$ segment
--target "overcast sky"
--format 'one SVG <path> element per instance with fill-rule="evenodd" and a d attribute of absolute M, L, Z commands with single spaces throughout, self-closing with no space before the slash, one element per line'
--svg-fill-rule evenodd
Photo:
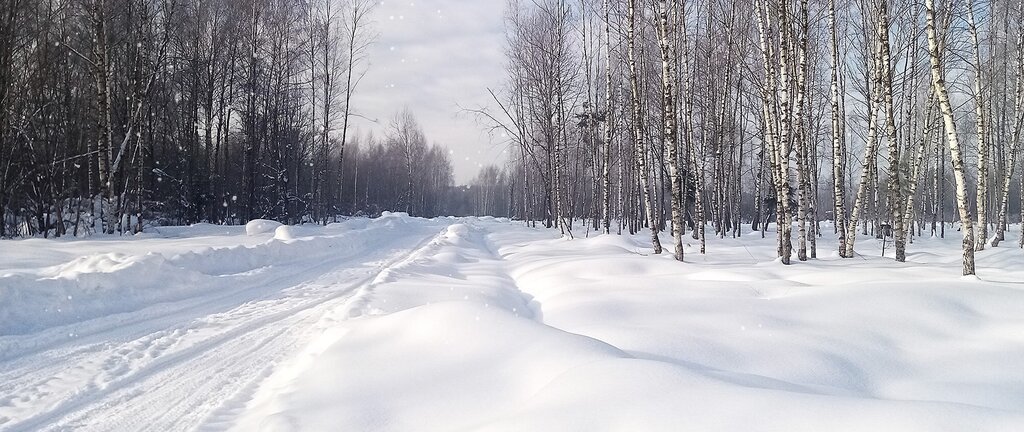
<path fill-rule="evenodd" d="M 385 133 L 390 119 L 396 111 L 408 106 L 421 124 L 429 141 L 450 148 L 455 171 L 455 183 L 464 184 L 474 176 L 482 165 L 503 163 L 503 147 L 497 143 L 493 144 L 477 118 L 459 108 L 477 108 L 490 102 L 487 87 L 496 88 L 503 80 L 503 18 L 504 0 L 384 0 L 376 7 L 374 24 L 379 36 L 369 55 L 369 70 L 354 96 L 353 107 L 356 113 L 377 122 L 356 117 L 354 121 L 361 134 L 372 129 L 377 137 Z"/>

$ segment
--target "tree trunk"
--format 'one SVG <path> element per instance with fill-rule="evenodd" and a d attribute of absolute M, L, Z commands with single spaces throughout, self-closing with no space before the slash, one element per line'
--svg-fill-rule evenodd
<path fill-rule="evenodd" d="M 662 65 L 661 69 L 662 85 L 662 113 L 664 121 L 664 134 L 663 143 L 667 150 L 667 154 L 671 195 L 671 211 L 672 233 L 674 248 L 674 258 L 679 261 L 684 261 L 684 252 L 682 242 L 682 196 L 679 160 L 677 153 L 677 133 L 675 121 L 674 78 L 672 67 L 674 60 L 671 55 L 673 51 L 672 46 L 672 30 L 669 18 L 669 5 L 667 0 L 660 0 L 659 5 L 658 28 Z"/>
<path fill-rule="evenodd" d="M 609 0 L 603 0 L 605 47 L 605 101 L 603 159 L 601 180 L 602 194 L 602 226 L 605 234 L 610 234 L 611 168 L 611 156 L 615 117 L 613 113 L 612 88 L 611 37 L 610 9 Z"/>
<path fill-rule="evenodd" d="M 799 222 L 798 259 L 805 262 L 808 258 L 807 247 L 807 219 L 809 212 L 809 182 L 810 178 L 807 143 L 807 136 L 804 118 L 804 110 L 806 99 L 805 89 L 807 69 L 808 19 L 808 9 L 807 0 L 801 0 L 800 5 L 799 27 L 800 31 L 798 47 L 798 55 L 796 89 L 797 93 L 793 108 L 793 119 L 795 127 L 794 140 L 797 154 L 798 174 L 798 194 L 799 198 L 798 217 Z"/>
<path fill-rule="evenodd" d="M 841 256 L 845 258 L 853 258 L 857 232 L 857 223 L 867 199 L 868 190 L 872 184 L 872 167 L 876 165 L 877 151 L 877 108 L 880 103 L 880 91 L 882 78 L 879 58 L 880 54 L 880 46 L 876 44 L 869 63 L 872 68 L 872 77 L 868 92 L 871 96 L 868 101 L 868 133 L 864 161 L 855 201 L 849 220 L 849 230 L 847 234 L 845 251 Z"/>
<path fill-rule="evenodd" d="M 1010 147 L 1007 157 L 1006 169 L 1003 175 L 1000 195 L 999 214 L 997 224 L 997 232 L 992 241 L 992 247 L 998 247 L 999 243 L 1004 240 L 1005 230 L 1008 224 L 1009 198 L 1011 183 L 1018 155 L 1024 118 L 1021 114 L 1022 107 L 1024 100 L 1024 86 L 1022 82 L 1022 75 L 1024 75 L 1024 27 L 1018 31 L 1015 70 L 1014 89 L 1013 96 L 1014 102 L 1013 111 L 1013 122 Z M 1024 1 L 1018 1 L 1017 17 L 1024 16 Z M 1024 208 L 1024 201 L 1022 201 L 1022 208 Z"/>
<path fill-rule="evenodd" d="M 935 24 L 935 11 L 934 0 L 926 0 L 926 30 L 930 59 L 933 90 L 938 100 L 949 147 L 956 185 L 957 203 L 963 234 L 963 262 L 962 275 L 975 275 L 975 251 L 973 222 L 968 202 L 966 178 L 963 158 L 960 151 L 960 146 L 956 128 L 955 119 L 941 68 L 941 56 Z"/>
<path fill-rule="evenodd" d="M 648 222 L 651 233 L 652 244 L 655 254 L 660 254 L 663 250 L 658 236 L 658 224 L 653 209 L 651 191 L 649 185 L 649 174 L 645 156 L 647 152 L 644 145 L 640 93 L 637 67 L 636 40 L 637 22 L 636 0 L 629 0 L 628 11 L 629 28 L 628 33 L 628 49 L 630 76 L 629 76 L 632 98 L 632 109 L 633 135 L 641 193 Z"/>
<path fill-rule="evenodd" d="M 895 110 L 893 100 L 893 74 L 891 60 L 889 37 L 889 8 L 887 0 L 881 0 L 879 8 L 879 20 L 877 36 L 879 40 L 879 54 L 882 82 L 883 111 L 885 118 L 885 128 L 887 140 L 889 165 L 888 180 L 888 192 L 887 197 L 894 238 L 906 239 L 906 231 L 904 219 L 902 179 L 903 171 L 900 161 L 900 149 L 895 121 Z M 895 254 L 896 261 L 905 262 L 905 243 L 896 241 Z"/>
<path fill-rule="evenodd" d="M 974 249 L 979 251 L 984 250 L 988 236 L 987 217 L 988 165 L 989 151 L 988 147 L 985 102 L 982 85 L 983 71 L 980 55 L 980 47 L 978 39 L 978 31 L 974 15 L 974 1 L 970 0 L 967 5 L 968 27 L 971 38 L 975 68 L 975 78 L 973 83 L 975 96 L 975 105 L 978 154 L 978 179 L 976 193 L 978 231 Z"/>

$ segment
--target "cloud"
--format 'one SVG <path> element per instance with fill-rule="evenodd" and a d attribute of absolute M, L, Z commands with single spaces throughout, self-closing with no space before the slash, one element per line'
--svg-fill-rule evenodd
<path fill-rule="evenodd" d="M 353 100 L 353 110 L 377 123 L 357 118 L 354 125 L 363 131 L 371 130 L 379 137 L 386 132 L 387 124 L 393 113 L 407 106 L 414 112 L 430 141 L 448 147 L 452 152 L 457 183 L 465 183 L 476 174 L 480 165 L 501 163 L 502 146 L 490 144 L 488 135 L 473 117 L 461 111 L 460 107 L 470 108 L 489 105 L 490 99 L 487 89 L 499 86 L 504 78 L 504 60 L 502 49 L 504 41 L 503 18 L 504 2 L 495 0 L 422 0 L 418 1 L 382 1 L 375 11 L 375 25 L 380 37 L 370 51 L 369 70 Z"/>

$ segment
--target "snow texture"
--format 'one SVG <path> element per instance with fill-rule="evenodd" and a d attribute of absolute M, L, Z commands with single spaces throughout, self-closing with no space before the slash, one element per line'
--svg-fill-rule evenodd
<path fill-rule="evenodd" d="M 644 236 L 601 235 L 573 240 L 492 217 L 420 219 L 389 212 L 379 219 L 353 219 L 323 227 L 292 227 L 261 223 L 231 228 L 206 225 L 163 229 L 131 239 L 102 238 L 88 241 L 25 240 L 5 243 L 0 259 L 0 430 L 236 430 L 240 431 L 431 430 L 969 431 L 1024 431 L 1024 268 L 1017 248 L 995 248 L 979 253 L 979 278 L 960 278 L 958 238 L 917 238 L 905 264 L 878 256 L 882 245 L 872 238 L 858 239 L 858 258 L 841 261 L 828 239 L 819 242 L 824 259 L 783 267 L 774 260 L 774 240 L 751 233 L 739 239 L 711 239 L 706 257 L 688 244 L 686 264 L 650 254 Z"/>

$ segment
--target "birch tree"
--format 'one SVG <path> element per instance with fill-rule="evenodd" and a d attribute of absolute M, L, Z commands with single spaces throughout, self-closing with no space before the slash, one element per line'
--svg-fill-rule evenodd
<path fill-rule="evenodd" d="M 973 85 L 976 121 L 976 135 L 978 150 L 978 162 L 976 198 L 978 221 L 977 241 L 975 247 L 979 251 L 984 249 L 988 237 L 987 216 L 988 170 L 989 147 L 987 138 L 986 111 L 983 84 L 983 71 L 978 34 L 978 28 L 974 13 L 975 4 L 974 0 L 969 0 L 967 4 L 968 30 L 970 34 L 974 67 L 975 67 Z"/>
<path fill-rule="evenodd" d="M 647 151 L 644 141 L 643 121 L 641 103 L 641 93 L 637 63 L 638 59 L 637 46 L 638 21 L 637 0 L 628 0 L 628 34 L 627 38 L 629 66 L 629 81 L 631 96 L 632 127 L 633 141 L 640 187 L 643 201 L 644 210 L 651 235 L 652 246 L 655 254 L 660 254 L 663 250 L 658 236 L 658 224 L 652 203 L 652 194 L 650 186 L 650 175 L 646 158 Z"/>
<path fill-rule="evenodd" d="M 903 195 L 904 174 L 901 164 L 901 150 L 897 133 L 893 92 L 893 70 L 890 43 L 890 33 L 889 4 L 887 0 L 881 0 L 879 4 L 878 30 L 877 34 L 879 50 L 876 68 L 880 69 L 880 88 L 883 102 L 882 113 L 885 119 L 885 133 L 887 141 L 889 165 L 888 174 L 888 190 L 887 197 L 894 237 L 900 239 L 906 238 L 906 230 L 904 218 Z M 896 253 L 896 260 L 900 262 L 905 261 L 905 252 L 902 242 L 897 242 Z"/>
<path fill-rule="evenodd" d="M 867 44 L 872 46 L 871 59 L 866 59 L 867 67 L 870 72 L 871 79 L 868 85 L 867 117 L 868 125 L 867 136 L 864 153 L 862 170 L 853 207 L 850 214 L 846 239 L 846 248 L 842 256 L 846 258 L 853 258 L 857 232 L 857 223 L 867 202 L 871 184 L 872 168 L 876 166 L 877 162 L 878 107 L 882 104 L 882 79 L 881 44 L 876 40 Z M 887 31 L 879 22 L 876 35 Z"/>
<path fill-rule="evenodd" d="M 828 19 L 830 32 L 831 66 L 830 99 L 831 106 L 832 160 L 833 210 L 835 224 L 835 229 L 840 256 L 845 256 L 846 252 L 847 232 L 845 185 L 846 174 L 845 169 L 846 151 L 845 146 L 845 117 L 842 111 L 845 101 L 840 90 L 840 80 L 845 67 L 840 56 L 835 0 L 829 0 L 828 7 Z"/>
<path fill-rule="evenodd" d="M 1011 121 L 1010 145 L 1007 157 L 1007 165 L 1000 183 L 998 217 L 996 224 L 996 234 L 992 240 L 992 247 L 998 247 L 1000 242 L 1004 240 L 1005 231 L 1008 224 L 1009 202 L 1010 191 L 1013 174 L 1019 157 L 1022 128 L 1024 124 L 1024 84 L 1022 77 L 1024 73 L 1024 26 L 1019 26 L 1015 37 L 1016 47 L 1014 59 L 1013 86 L 1012 99 L 1013 105 L 1010 117 Z M 1024 15 L 1024 1 L 1018 0 L 1016 7 L 1016 18 L 1018 22 Z M 1022 231 L 1020 243 L 1024 247 L 1024 231 Z M 1024 210 L 1020 213 L 1024 216 Z"/>
<path fill-rule="evenodd" d="M 684 261 L 684 252 L 682 242 L 682 192 L 681 177 L 677 147 L 677 132 L 675 120 L 676 113 L 673 65 L 676 61 L 673 57 L 673 33 L 670 14 L 675 5 L 675 1 L 660 0 L 658 4 L 658 33 L 661 56 L 662 102 L 662 116 L 664 123 L 664 130 L 663 143 L 667 151 L 671 199 L 671 213 L 672 233 L 674 248 L 674 258 L 679 261 Z"/>
<path fill-rule="evenodd" d="M 939 45 L 939 39 L 936 28 L 935 0 L 925 0 L 926 14 L 926 32 L 931 68 L 931 73 L 933 90 L 937 98 L 949 148 L 956 186 L 956 201 L 963 234 L 963 260 L 962 275 L 975 275 L 975 256 L 974 227 L 967 196 L 966 174 L 953 112 L 942 68 L 943 52 Z"/>

